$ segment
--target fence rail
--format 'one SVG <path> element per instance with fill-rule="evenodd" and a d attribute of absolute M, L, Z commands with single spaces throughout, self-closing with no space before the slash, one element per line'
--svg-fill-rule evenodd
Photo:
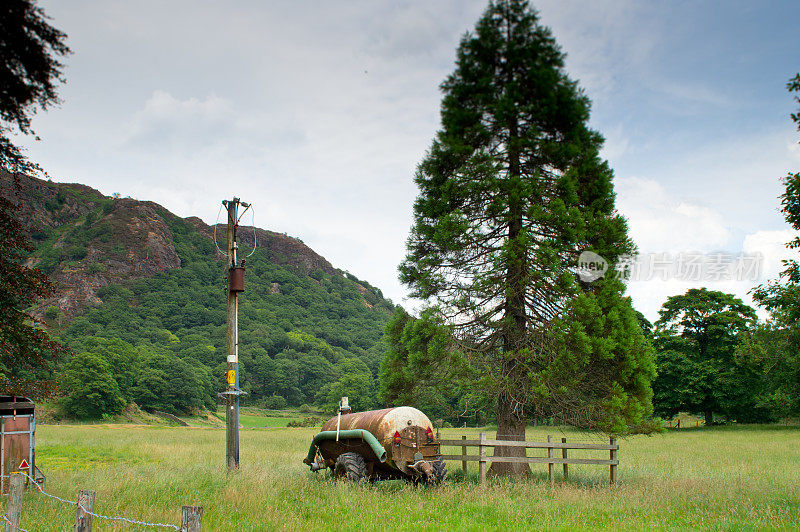
<path fill-rule="evenodd" d="M 506 463 L 548 463 L 548 479 L 552 485 L 555 479 L 554 470 L 554 465 L 563 464 L 563 478 L 568 479 L 568 464 L 575 464 L 608 465 L 610 469 L 609 477 L 612 484 L 617 483 L 617 469 L 619 462 L 617 454 L 619 449 L 616 438 L 611 436 L 608 444 L 600 444 L 573 442 L 568 443 L 565 437 L 559 442 L 554 441 L 552 436 L 548 436 L 547 442 L 537 442 L 498 440 L 491 440 L 486 438 L 486 433 L 481 433 L 479 440 L 469 439 L 464 435 L 461 440 L 453 439 L 439 439 L 440 446 L 461 447 L 461 454 L 442 454 L 442 460 L 461 461 L 463 471 L 467 470 L 467 462 L 478 462 L 479 483 L 483 484 L 486 479 L 486 464 L 491 462 Z M 547 449 L 547 456 L 487 456 L 487 447 L 504 448 Z M 586 450 L 609 451 L 609 459 L 591 458 L 568 458 L 568 449 L 577 450 Z M 467 455 L 467 447 L 478 447 L 478 455 Z M 553 452 L 561 448 L 561 457 L 556 457 Z"/>

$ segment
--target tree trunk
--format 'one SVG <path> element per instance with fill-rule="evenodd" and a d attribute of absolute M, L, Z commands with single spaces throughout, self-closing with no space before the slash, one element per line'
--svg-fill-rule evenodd
<path fill-rule="evenodd" d="M 496 440 L 525 441 L 526 416 L 524 406 L 518 403 L 506 392 L 501 392 L 498 399 L 497 429 Z M 489 476 L 527 476 L 531 474 L 530 466 L 526 463 L 504 463 L 492 462 L 488 472 Z M 493 456 L 507 456 L 522 457 L 526 456 L 526 449 L 522 447 L 495 447 Z"/>
<path fill-rule="evenodd" d="M 496 440 L 525 441 L 525 431 L 527 419 L 524 401 L 516 398 L 527 396 L 527 390 L 520 390 L 517 394 L 514 387 L 525 386 L 525 378 L 515 359 L 527 346 L 527 314 L 526 309 L 527 269 L 526 250 L 521 241 L 523 229 L 524 211 L 520 195 L 520 157 L 517 143 L 519 135 L 517 117 L 512 115 L 508 122 L 509 134 L 507 150 L 508 164 L 508 240 L 510 247 L 506 276 L 506 295 L 503 331 L 503 350 L 502 379 L 508 388 L 500 392 L 498 397 L 497 430 Z M 499 463 L 493 462 L 488 472 L 490 476 L 529 476 L 531 471 L 528 463 Z M 526 457 L 526 449 L 522 447 L 495 447 L 494 456 Z M 506 73 L 510 84 L 512 75 L 510 71 Z"/>
<path fill-rule="evenodd" d="M 713 413 L 711 410 L 707 410 L 706 412 L 705 410 L 705 426 L 709 426 L 713 425 Z"/>

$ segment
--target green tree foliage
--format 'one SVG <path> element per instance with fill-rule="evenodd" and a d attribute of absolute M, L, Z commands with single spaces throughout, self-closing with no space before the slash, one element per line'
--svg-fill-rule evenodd
<path fill-rule="evenodd" d="M 25 160 L 20 149 L 11 142 L 10 135 L 15 133 L 32 134 L 31 117 L 37 109 L 45 109 L 58 102 L 55 85 L 61 81 L 61 65 L 55 58 L 70 53 L 65 43 L 66 35 L 48 24 L 44 12 L 30 0 L 9 0 L 0 4 L 0 170 L 15 171 L 33 170 L 37 167 Z M 21 266 L 23 255 L 33 249 L 14 213 L 18 208 L 0 196 L 0 300 L 0 389 L 5 393 L 39 396 L 52 394 L 55 390 L 52 373 L 47 370 L 45 362 L 49 354 L 60 349 L 43 331 L 34 329 L 25 310 L 39 298 L 49 294 L 53 288 L 41 272 Z"/>
<path fill-rule="evenodd" d="M 749 385 L 756 400 L 757 410 L 769 412 L 769 417 L 777 420 L 800 415 L 800 353 L 797 348 L 800 343 L 800 334 L 795 327 L 789 327 L 774 320 L 770 320 L 766 323 L 760 323 L 742 343 L 737 354 L 750 371 Z"/>
<path fill-rule="evenodd" d="M 56 90 L 57 83 L 65 81 L 61 77 L 63 65 L 56 59 L 71 52 L 65 43 L 66 35 L 47 23 L 47 18 L 43 10 L 36 6 L 35 0 L 4 0 L 0 5 L 0 168 L 21 170 L 32 167 L 25 159 L 20 149 L 12 144 L 10 136 L 15 130 L 25 134 L 33 134 L 31 127 L 31 117 L 37 109 L 45 109 L 59 102 Z"/>
<path fill-rule="evenodd" d="M 335 374 L 338 378 L 335 382 L 327 384 L 320 390 L 318 403 L 324 407 L 326 411 L 333 412 L 337 411 L 341 397 L 348 397 L 351 408 L 356 411 L 370 410 L 376 406 L 375 400 L 376 394 L 374 378 L 371 372 L 364 362 L 356 358 L 346 358 L 336 363 L 334 367 Z"/>
<path fill-rule="evenodd" d="M 736 354 L 756 320 L 755 311 L 733 295 L 701 288 L 691 289 L 685 294 L 669 297 L 660 311 L 660 318 L 655 322 L 658 376 L 653 384 L 656 413 L 670 417 L 682 411 L 705 415 L 706 425 L 712 424 L 715 413 L 736 421 L 757 421 L 766 419 L 769 414 L 764 408 L 758 408 L 759 394 L 755 384 L 757 375 L 749 361 Z"/>
<path fill-rule="evenodd" d="M 276 395 L 272 395 L 274 396 L 267 397 L 264 402 L 264 407 L 268 409 L 276 410 L 280 410 L 286 408 L 287 404 L 286 399 L 282 396 Z"/>
<path fill-rule="evenodd" d="M 213 407 L 216 401 L 216 391 L 210 369 L 190 356 L 180 357 L 160 345 L 144 342 L 135 345 L 119 339 L 93 336 L 83 336 L 73 342 L 73 347 L 101 360 L 107 365 L 120 397 L 126 404 L 133 402 L 146 409 L 164 411 L 176 414 L 186 414 L 203 407 Z M 86 386 L 105 386 L 106 376 L 101 372 L 86 372 L 83 376 Z M 73 393 L 71 388 L 65 392 Z M 94 379 L 100 381 L 93 384 Z M 110 414 L 115 412 L 100 412 Z"/>
<path fill-rule="evenodd" d="M 411 405 L 419 408 L 432 418 L 446 419 L 454 423 L 486 421 L 486 416 L 494 411 L 494 400 L 486 391 L 474 385 L 479 376 L 472 373 L 452 339 L 452 329 L 443 323 L 440 315 L 431 309 L 422 312 L 419 318 L 414 318 L 399 307 L 387 326 L 386 339 L 389 349 L 381 365 L 379 398 L 387 406 Z"/>
<path fill-rule="evenodd" d="M 524 0 L 493 0 L 473 31 L 465 36 L 458 50 L 455 70 L 442 84 L 441 128 L 415 178 L 420 191 L 414 207 L 415 223 L 408 241 L 408 255 L 400 267 L 401 277 L 417 297 L 429 300 L 442 314 L 443 322 L 453 326 L 459 349 L 497 397 L 498 438 L 522 438 L 531 407 L 538 413 L 555 412 L 579 424 L 616 430 L 637 423 L 649 405 L 648 385 L 625 388 L 632 380 L 614 372 L 627 367 L 647 381 L 651 372 L 647 348 L 632 352 L 608 350 L 594 333 L 615 325 L 612 319 L 602 326 L 591 311 L 614 306 L 617 315 L 629 313 L 630 301 L 608 293 L 622 291 L 623 286 L 613 278 L 589 284 L 578 281 L 574 269 L 581 251 L 592 250 L 614 264 L 619 256 L 633 251 L 625 220 L 615 212 L 612 172 L 599 155 L 603 137 L 588 127 L 590 101 L 564 71 L 564 57 L 548 29 L 539 24 L 537 15 Z M 566 403 L 551 400 L 565 381 L 551 382 L 552 369 L 561 365 L 593 376 L 569 383 L 595 389 L 576 390 L 576 399 L 593 398 L 592 408 L 587 409 L 578 401 Z M 558 357 L 572 357 L 570 346 L 551 342 L 568 340 L 585 354 L 596 348 L 601 351 L 567 361 Z M 565 319 L 569 314 L 595 322 L 584 324 Z M 505 473 L 505 466 L 493 464 L 494 472 Z M 590 365 L 602 359 L 603 371 Z M 639 338 L 641 330 L 625 329 Z"/>
<path fill-rule="evenodd" d="M 55 391 L 55 381 L 51 362 L 63 351 L 62 347 L 51 339 L 43 329 L 34 327 L 34 322 L 26 310 L 34 305 L 38 299 L 52 294 L 52 284 L 43 272 L 22 265 L 24 255 L 33 249 L 22 226 L 13 213 L 17 209 L 7 200 L 0 195 L 0 373 L 0 391 L 5 394 L 29 395 L 34 397 L 52 395 Z"/>
<path fill-rule="evenodd" d="M 184 413 L 203 405 L 213 405 L 225 371 L 225 293 L 221 288 L 225 274 L 223 261 L 216 255 L 213 242 L 184 220 L 161 211 L 181 260 L 181 267 L 145 279 L 103 286 L 97 293 L 104 303 L 71 322 L 63 337 L 75 350 L 95 352 L 112 362 L 112 371 L 126 401 L 136 401 L 141 407 Z M 365 282 L 347 276 L 316 271 L 309 273 L 273 262 L 268 250 L 260 249 L 247 260 L 247 290 L 239 299 L 240 383 L 249 394 L 244 400 L 258 402 L 274 395 L 283 397 L 290 405 L 328 402 L 328 396 L 319 392 L 327 385 L 338 384 L 345 376 L 335 365 L 346 358 L 362 361 L 355 376 L 372 384 L 350 392 L 355 404 L 375 405 L 375 380 L 385 349 L 381 336 L 394 306 Z M 93 246 L 94 229 L 108 221 L 95 209 L 95 226 L 81 225 L 88 236 L 70 228 L 68 241 Z M 175 389 L 188 378 L 188 389 Z M 371 396 L 359 399 L 354 395 L 363 391 Z M 363 367 L 368 367 L 369 380 L 361 374 Z M 113 238 L 107 241 L 109 250 L 114 243 Z"/>
<path fill-rule="evenodd" d="M 759 329 L 756 338 L 757 342 L 748 345 L 747 355 L 762 362 L 765 370 L 761 377 L 771 391 L 777 412 L 796 415 L 800 414 L 800 324 L 800 265 L 796 259 L 784 261 L 785 269 L 777 280 L 753 289 L 754 300 L 770 312 L 770 322 Z M 800 172 L 790 172 L 783 179 L 785 190 L 781 197 L 782 211 L 786 220 L 793 229 L 800 230 Z M 800 93 L 800 74 L 796 74 L 786 85 L 790 93 Z M 787 244 L 788 249 L 800 250 L 800 237 L 796 237 Z M 800 107 L 791 117 L 800 132 Z M 800 104 L 800 96 L 794 96 L 794 101 Z"/>
<path fill-rule="evenodd" d="M 174 414 L 188 414 L 205 406 L 213 408 L 215 402 L 212 395 L 215 391 L 209 370 L 193 361 L 181 359 L 170 353 L 152 353 L 144 356 L 136 378 L 136 382 L 131 391 L 134 401 L 143 408 L 163 411 Z"/>
<path fill-rule="evenodd" d="M 61 403 L 65 413 L 78 418 L 89 419 L 99 418 L 104 414 L 117 414 L 126 406 L 126 402 L 122 396 L 118 385 L 112 374 L 111 367 L 108 361 L 101 355 L 86 352 L 75 355 L 67 365 L 63 381 L 63 392 L 66 394 Z"/>

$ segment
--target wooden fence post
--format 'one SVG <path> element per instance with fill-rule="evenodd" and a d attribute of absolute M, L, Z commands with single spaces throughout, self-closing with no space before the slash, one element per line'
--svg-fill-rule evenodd
<path fill-rule="evenodd" d="M 13 472 L 10 476 L 10 486 L 7 506 L 6 509 L 7 521 L 5 521 L 4 532 L 16 532 L 19 528 L 21 517 L 22 500 L 24 489 L 24 482 L 25 478 L 23 474 Z"/>
<path fill-rule="evenodd" d="M 93 512 L 93 507 L 95 499 L 95 492 L 90 490 L 80 490 L 79 495 L 75 523 L 75 532 L 91 532 L 93 515 L 88 512 Z"/>
<path fill-rule="evenodd" d="M 548 463 L 548 479 L 550 483 L 551 487 L 554 486 L 554 464 L 551 460 Z M 551 459 L 553 458 L 553 448 L 551 444 L 553 443 L 553 436 L 548 434 L 547 441 L 549 445 L 548 448 L 548 458 Z"/>
<path fill-rule="evenodd" d="M 617 467 L 616 463 L 617 459 L 617 438 L 612 436 L 610 439 L 611 450 L 610 451 L 610 459 L 614 462 L 610 466 L 610 481 L 613 485 L 617 483 Z"/>
<path fill-rule="evenodd" d="M 486 478 L 486 446 L 483 444 L 486 440 L 486 433 L 482 432 L 480 433 L 479 454 L 479 484 L 484 485 Z"/>
<path fill-rule="evenodd" d="M 564 480 L 568 480 L 568 464 L 565 462 L 563 465 L 563 476 Z M 565 447 L 563 448 L 562 449 L 562 458 L 566 460 L 568 457 L 567 448 Z M 563 436 L 561 440 L 563 444 L 566 444 L 567 440 Z"/>
<path fill-rule="evenodd" d="M 462 459 L 462 470 L 465 475 L 467 471 L 467 463 L 466 459 Z M 463 444 L 461 448 L 462 452 L 462 457 L 465 457 L 467 453 L 467 446 Z M 466 435 L 462 435 L 462 440 L 466 440 L 467 436 Z"/>
<path fill-rule="evenodd" d="M 182 519 L 180 531 L 183 532 L 201 532 L 201 527 L 203 511 L 203 507 L 189 506 L 182 506 Z"/>

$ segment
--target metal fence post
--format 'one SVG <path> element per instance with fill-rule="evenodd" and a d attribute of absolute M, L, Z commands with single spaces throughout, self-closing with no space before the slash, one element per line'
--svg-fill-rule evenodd
<path fill-rule="evenodd" d="M 19 529 L 21 514 L 22 499 L 24 490 L 24 474 L 12 473 L 10 477 L 9 495 L 6 510 L 7 519 L 4 528 L 4 532 L 14 532 Z"/>
<path fill-rule="evenodd" d="M 88 512 L 93 512 L 93 507 L 95 499 L 95 492 L 88 490 L 80 490 L 79 495 L 75 523 L 75 532 L 91 532 L 93 515 Z"/>
<path fill-rule="evenodd" d="M 183 532 L 201 532 L 201 527 L 203 511 L 203 507 L 189 506 L 182 506 L 182 519 L 180 531 Z"/>
<path fill-rule="evenodd" d="M 610 466 L 610 481 L 613 485 L 617 483 L 617 464 L 616 466 L 617 458 L 617 441 L 616 437 L 610 437 L 610 444 L 611 448 L 610 453 L 610 460 L 613 462 Z"/>
<path fill-rule="evenodd" d="M 568 464 L 565 462 L 563 465 L 563 476 L 564 480 L 568 480 Z M 566 460 L 568 457 L 567 448 L 563 446 L 562 451 L 562 458 Z M 563 444 L 566 444 L 567 440 L 563 436 L 561 440 Z"/>
<path fill-rule="evenodd" d="M 465 475 L 467 471 L 467 462 L 465 458 L 462 458 L 462 470 Z M 462 457 L 465 457 L 467 453 L 467 446 L 463 444 L 461 448 L 462 452 Z M 467 436 L 466 435 L 462 435 L 462 440 L 466 440 Z"/>
<path fill-rule="evenodd" d="M 554 486 L 554 464 L 551 460 L 548 463 L 548 479 L 550 483 L 551 487 Z M 552 445 L 553 441 L 553 436 L 548 434 L 547 438 L 548 446 L 548 458 L 551 459 L 553 458 L 553 449 Z"/>
<path fill-rule="evenodd" d="M 484 485 L 486 478 L 486 447 L 484 443 L 486 440 L 486 435 L 485 431 L 480 433 L 479 454 L 479 484 Z"/>

